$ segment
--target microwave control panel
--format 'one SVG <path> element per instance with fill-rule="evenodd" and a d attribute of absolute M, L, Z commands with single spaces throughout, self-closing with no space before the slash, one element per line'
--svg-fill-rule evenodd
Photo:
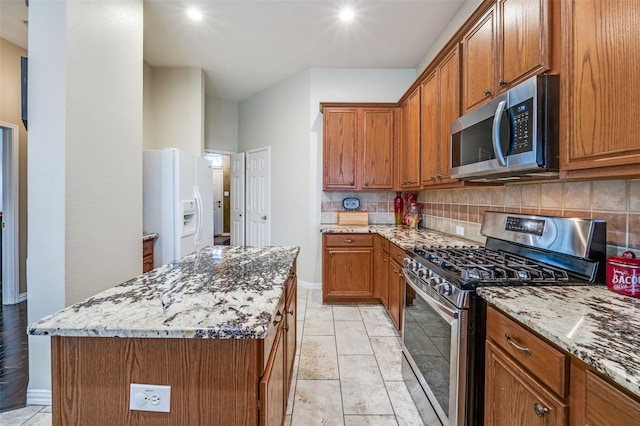
<path fill-rule="evenodd" d="M 512 142 L 509 155 L 532 151 L 533 107 L 533 97 L 509 108 L 509 115 L 512 126 Z"/>

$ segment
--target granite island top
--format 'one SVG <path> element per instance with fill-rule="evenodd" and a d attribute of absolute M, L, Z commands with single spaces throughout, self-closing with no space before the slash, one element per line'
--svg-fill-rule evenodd
<path fill-rule="evenodd" d="M 412 229 L 403 226 L 389 225 L 352 225 L 320 224 L 320 231 L 323 233 L 376 233 L 386 238 L 404 250 L 408 250 L 413 249 L 416 245 L 429 247 L 434 246 L 478 246 L 478 243 L 467 239 L 424 228 Z"/>
<path fill-rule="evenodd" d="M 271 319 L 275 314 L 291 270 L 299 252 L 299 247 L 254 247 L 214 246 L 207 247 L 98 294 L 29 325 L 27 332 L 31 335 L 101 337 L 169 338 L 265 338 Z"/>
<path fill-rule="evenodd" d="M 524 324 L 628 390 L 640 397 L 640 300 L 613 293 L 600 284 L 588 286 L 562 287 L 489 287 L 477 289 L 478 294 L 490 303 Z"/>

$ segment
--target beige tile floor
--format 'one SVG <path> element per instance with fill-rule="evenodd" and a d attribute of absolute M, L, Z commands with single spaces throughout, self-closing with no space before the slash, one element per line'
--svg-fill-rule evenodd
<path fill-rule="evenodd" d="M 298 287 L 298 351 L 294 366 L 294 377 L 284 425 L 342 425 L 346 426 L 363 425 L 399 425 L 416 426 L 424 424 L 420 418 L 401 377 L 401 348 L 398 334 L 382 306 L 361 305 L 357 306 L 323 305 L 321 290 Z M 28 406 L 22 409 L 0 413 L 0 426 L 51 426 L 51 407 Z M 428 426 L 441 425 L 435 417 Z"/>

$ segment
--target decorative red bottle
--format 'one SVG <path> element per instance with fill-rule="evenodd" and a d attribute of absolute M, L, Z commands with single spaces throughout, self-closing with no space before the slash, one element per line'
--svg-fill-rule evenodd
<path fill-rule="evenodd" d="M 404 214 L 403 209 L 403 199 L 401 195 L 401 192 L 396 192 L 396 196 L 394 200 L 395 225 L 401 225 L 402 223 Z"/>

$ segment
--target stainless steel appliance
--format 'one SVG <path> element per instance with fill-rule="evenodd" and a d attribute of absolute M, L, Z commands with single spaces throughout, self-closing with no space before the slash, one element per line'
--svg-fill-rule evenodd
<path fill-rule="evenodd" d="M 539 75 L 531 78 L 469 113 L 452 122 L 451 127 L 451 178 L 478 181 L 523 180 L 558 176 L 558 140 L 559 104 L 558 96 L 559 80 L 557 75 Z"/>
<path fill-rule="evenodd" d="M 481 425 L 483 421 L 484 346 L 485 336 L 485 304 L 476 294 L 475 289 L 480 286 L 551 285 L 582 285 L 604 282 L 606 238 L 606 225 L 604 221 L 540 216 L 494 212 L 485 212 L 481 232 L 488 238 L 484 247 L 415 247 L 404 261 L 404 275 L 406 280 L 402 339 L 404 356 L 403 376 L 421 414 L 427 413 L 430 404 L 444 425 Z"/>

